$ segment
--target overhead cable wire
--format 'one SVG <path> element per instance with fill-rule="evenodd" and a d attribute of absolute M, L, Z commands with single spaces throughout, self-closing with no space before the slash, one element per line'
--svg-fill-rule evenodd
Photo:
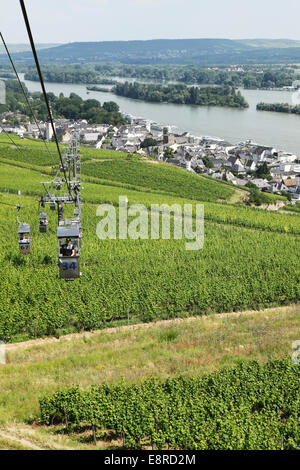
<path fill-rule="evenodd" d="M 0 36 L 10 61 L 12 67 L 16 76 L 20 87 L 22 91 L 25 98 L 27 104 L 30 110 L 36 125 L 37 126 L 40 133 L 42 136 L 42 131 L 35 115 L 35 113 L 31 105 L 26 92 L 22 83 L 19 76 L 12 58 L 5 41 L 3 36 L 1 32 L 0 31 Z M 51 153 L 48 146 L 46 142 L 43 138 L 43 141 L 48 152 L 54 163 L 55 163 L 55 161 L 54 157 Z"/>
<path fill-rule="evenodd" d="M 25 153 L 20 149 L 22 148 L 17 145 L 17 144 L 12 138 L 8 132 L 7 133 L 5 129 L 2 125 L 0 121 L 0 126 L 2 130 L 12 143 L 15 146 L 22 156 L 23 158 L 25 155 Z"/>
<path fill-rule="evenodd" d="M 13 204 L 5 203 L 7 202 L 0 201 L 0 205 L 1 204 L 9 206 L 14 207 L 16 208 L 17 206 Z"/>
<path fill-rule="evenodd" d="M 34 58 L 42 89 L 49 116 L 56 145 L 59 156 L 62 169 L 63 169 L 65 181 L 68 187 L 69 192 L 70 196 L 72 196 L 67 177 L 66 172 L 61 153 L 55 128 L 51 110 L 46 90 L 37 54 L 34 41 L 32 34 L 30 25 L 25 5 L 24 0 L 20 0 L 20 3 L 25 23 L 30 42 L 32 51 Z"/>

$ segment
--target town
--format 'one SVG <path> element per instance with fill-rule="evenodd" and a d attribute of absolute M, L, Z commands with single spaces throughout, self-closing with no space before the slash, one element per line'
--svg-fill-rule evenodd
<path fill-rule="evenodd" d="M 128 123 L 118 127 L 106 124 L 89 124 L 87 120 L 55 119 L 55 126 L 58 137 L 62 144 L 68 144 L 74 129 L 79 132 L 82 144 L 99 149 L 106 149 L 149 157 L 184 168 L 191 172 L 206 175 L 214 179 L 226 181 L 240 187 L 254 188 L 264 192 L 287 196 L 293 205 L 300 200 L 300 161 L 296 155 L 269 146 L 259 145 L 250 140 L 234 144 L 218 138 L 205 136 L 195 136 L 187 132 L 177 133 L 172 126 L 165 126 L 121 112 Z M 44 139 L 50 142 L 54 136 L 49 122 L 40 121 L 38 126 L 20 113 L 5 112 L 0 115 L 1 126 L 0 133 L 14 134 L 21 138 Z"/>

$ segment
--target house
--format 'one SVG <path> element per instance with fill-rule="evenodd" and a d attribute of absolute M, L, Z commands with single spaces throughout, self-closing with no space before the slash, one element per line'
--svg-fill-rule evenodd
<path fill-rule="evenodd" d="M 231 181 L 233 184 L 241 186 L 247 186 L 245 185 L 249 182 L 247 180 L 239 178 L 234 177 Z"/>
<path fill-rule="evenodd" d="M 225 171 L 219 170 L 217 171 L 216 171 L 210 176 L 215 179 L 223 180 L 225 173 Z"/>
<path fill-rule="evenodd" d="M 110 143 L 110 148 L 114 150 L 116 150 L 122 147 L 124 143 L 124 139 L 123 139 L 119 137 L 112 137 Z"/>
<path fill-rule="evenodd" d="M 90 132 L 92 133 L 83 133 L 82 135 L 82 139 L 84 143 L 93 144 L 97 144 L 95 143 L 99 140 L 99 136 L 103 137 L 98 133 L 94 133 Z"/>
<path fill-rule="evenodd" d="M 274 193 L 279 193 L 283 191 L 288 191 L 288 187 L 286 186 L 282 180 L 280 181 L 270 181 L 269 184 L 271 188 L 271 192 Z"/>
<path fill-rule="evenodd" d="M 226 180 L 229 182 L 231 182 L 237 178 L 229 171 L 227 171 L 226 174 Z"/>
<path fill-rule="evenodd" d="M 254 171 L 257 169 L 257 166 L 254 160 L 252 159 L 250 159 L 246 161 L 245 165 L 245 169 L 247 172 Z"/>
<path fill-rule="evenodd" d="M 96 148 L 99 149 L 100 149 L 105 141 L 105 136 L 100 134 L 98 140 L 96 144 Z"/>
<path fill-rule="evenodd" d="M 280 165 L 274 164 L 275 165 L 271 165 L 269 168 L 270 173 L 273 178 L 281 178 L 282 173 L 280 169 Z"/>
<path fill-rule="evenodd" d="M 245 173 L 246 171 L 244 166 L 241 161 L 239 157 L 235 156 L 231 157 L 227 160 L 226 165 L 227 167 L 231 168 L 232 171 L 238 173 Z"/>
<path fill-rule="evenodd" d="M 224 141 L 220 141 L 219 143 L 218 141 L 218 145 L 222 152 L 224 152 L 227 156 L 231 153 L 229 152 L 235 148 L 235 146 L 228 142 Z"/>
<path fill-rule="evenodd" d="M 271 147 L 259 146 L 249 146 L 249 149 L 252 155 L 252 159 L 256 162 L 261 162 L 266 161 L 267 157 L 273 158 L 278 155 L 278 154 L 275 148 Z"/>
<path fill-rule="evenodd" d="M 163 142 L 164 144 L 168 144 L 171 145 L 175 143 L 175 136 L 172 134 L 164 134 L 163 137 Z"/>
<path fill-rule="evenodd" d="M 211 160 L 214 166 L 214 168 L 219 169 L 223 168 L 221 167 L 225 165 L 226 165 L 227 161 L 225 160 L 220 159 L 216 158 L 211 158 Z"/>
<path fill-rule="evenodd" d="M 139 149 L 136 153 L 142 156 L 147 156 L 147 151 L 146 153 L 145 149 L 141 149 L 143 148 Z"/>
<path fill-rule="evenodd" d="M 286 187 L 288 189 L 295 188 L 295 190 L 297 185 L 296 180 L 296 178 L 286 178 L 288 179 L 283 179 L 282 182 Z"/>
<path fill-rule="evenodd" d="M 187 168 L 187 163 L 184 159 L 174 157 L 176 158 L 166 159 L 165 158 L 165 162 L 168 163 L 178 166 L 182 168 Z"/>
<path fill-rule="evenodd" d="M 271 186 L 268 181 L 263 179 L 258 178 L 256 179 L 252 179 L 251 182 L 257 186 L 259 190 L 271 190 Z"/>
<path fill-rule="evenodd" d="M 70 142 L 71 138 L 71 133 L 70 129 L 66 129 L 64 134 L 62 136 L 62 143 L 64 144 L 68 144 Z"/>
<path fill-rule="evenodd" d="M 195 172 L 191 165 L 191 160 L 187 160 L 186 163 L 186 169 L 191 172 L 194 173 L 195 173 Z"/>
<path fill-rule="evenodd" d="M 277 158 L 277 162 L 280 163 L 291 163 L 297 160 L 297 156 L 293 154 L 283 152 L 279 152 Z"/>
<path fill-rule="evenodd" d="M 206 168 L 205 167 L 205 166 L 202 159 L 200 158 L 194 158 L 196 157 L 192 158 L 191 163 L 192 168 L 194 168 L 194 169 L 198 167 L 202 169 Z"/>
<path fill-rule="evenodd" d="M 300 200 L 300 186 L 297 186 L 296 191 L 292 193 L 292 196 L 291 197 L 293 202 L 296 202 Z"/>

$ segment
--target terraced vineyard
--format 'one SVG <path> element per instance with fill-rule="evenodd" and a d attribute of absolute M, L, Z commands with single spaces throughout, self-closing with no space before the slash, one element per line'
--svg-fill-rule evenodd
<path fill-rule="evenodd" d="M 38 233 L 38 197 L 42 191 L 40 182 L 53 176 L 53 160 L 41 142 L 20 140 L 21 152 L 16 150 L 5 137 L 0 136 L 0 209 L 1 264 L 0 341 L 11 342 L 92 330 L 137 323 L 291 304 L 300 300 L 300 217 L 295 209 L 276 213 L 244 206 L 239 200 L 247 194 L 227 184 L 200 177 L 164 164 L 155 164 L 138 156 L 83 148 L 82 178 L 83 184 L 83 247 L 81 255 L 82 278 L 74 283 L 65 283 L 58 279 L 57 256 L 57 213 L 48 211 L 48 233 Z M 72 346 L 70 342 L 40 346 L 8 356 L 8 364 L 1 370 L 0 422 L 9 421 L 9 430 L 15 420 L 38 419 L 38 398 L 41 406 L 40 421 L 48 426 L 53 421 L 56 427 L 39 434 L 39 426 L 28 429 L 44 443 L 50 434 L 52 442 L 68 420 L 68 447 L 84 447 L 72 433 L 82 431 L 82 426 L 92 427 L 102 446 L 113 445 L 106 435 L 107 429 L 114 430 L 120 446 L 128 448 L 215 449 L 299 449 L 299 401 L 297 395 L 299 387 L 299 366 L 292 364 L 290 358 L 261 365 L 247 362 L 254 358 L 264 363 L 271 357 L 281 358 L 287 355 L 296 336 L 297 312 L 275 312 L 269 317 L 263 312 L 246 319 L 240 317 L 227 323 L 223 318 L 193 319 L 194 327 L 186 325 L 171 329 L 159 326 L 143 338 L 141 332 L 115 332 L 111 344 L 108 336 L 96 336 L 94 342 L 83 336 Z M 177 204 L 177 211 L 185 204 L 205 204 L 205 238 L 203 250 L 187 252 L 184 240 L 98 240 L 96 231 L 99 219 L 96 214 L 98 203 L 112 203 L 118 211 L 119 196 L 128 196 L 129 205 L 141 203 L 148 208 L 153 204 Z M 13 206 L 23 204 L 22 219 L 30 223 L 32 230 L 32 254 L 26 257 L 18 254 L 16 211 Z M 0 427 L 0 449 L 7 441 L 8 431 Z M 232 369 L 219 370 L 227 364 L 231 364 L 242 363 Z M 16 439 L 8 445 L 22 445 Z M 179 368 L 184 377 L 176 377 Z M 161 380 L 143 380 L 154 376 Z M 83 387 L 71 387 L 74 381 Z"/>
<path fill-rule="evenodd" d="M 87 162 L 82 165 L 82 170 L 83 174 L 89 175 L 112 181 L 133 184 L 141 187 L 152 188 L 181 197 L 203 201 L 216 201 L 219 199 L 227 200 L 233 195 L 234 191 L 227 186 L 218 184 L 218 182 L 208 180 L 194 175 L 188 174 L 185 170 L 181 170 L 168 165 L 153 165 L 152 163 L 119 161 L 111 160 L 113 161 L 105 161 L 100 164 L 96 162 Z"/>
<path fill-rule="evenodd" d="M 133 322 L 251 308 L 298 301 L 300 289 L 299 246 L 300 220 L 297 214 L 279 214 L 216 201 L 222 196 L 229 199 L 235 189 L 217 182 L 206 180 L 169 166 L 126 160 L 123 154 L 112 157 L 110 152 L 97 163 L 99 152 L 91 149 L 82 149 L 90 161 L 83 164 L 83 172 L 91 173 L 84 185 L 84 243 L 82 253 L 82 277 L 75 288 L 58 280 L 57 266 L 56 215 L 49 213 L 49 232 L 45 235 L 38 234 L 36 196 L 41 193 L 40 179 L 48 178 L 53 169 L 43 164 L 42 144 L 24 140 L 24 147 L 30 147 L 31 157 L 19 162 L 19 152 L 13 151 L 8 155 L 4 143 L 0 147 L 1 172 L 0 201 L 15 205 L 21 202 L 25 207 L 23 216 L 33 227 L 32 255 L 25 258 L 18 254 L 16 239 L 16 213 L 12 207 L 0 204 L 2 250 L 0 256 L 3 293 L 0 311 L 0 339 L 7 341 L 97 328 L 126 321 L 129 315 Z M 110 202 L 117 206 L 119 195 L 127 195 L 130 203 L 143 203 L 148 207 L 152 204 L 178 204 L 204 202 L 206 219 L 204 250 L 189 252 L 185 250 L 185 240 L 99 240 L 95 234 L 99 220 L 96 216 L 97 203 Z M 21 188 L 23 197 L 16 196 Z M 42 177 L 40 171 L 47 173 Z"/>
<path fill-rule="evenodd" d="M 161 382 L 150 380 L 139 385 L 95 386 L 83 392 L 77 387 L 56 392 L 52 397 L 40 400 L 42 422 L 48 425 L 54 422 L 68 423 L 68 429 L 88 425 L 93 428 L 96 436 L 98 430 L 102 433 L 108 430 L 114 430 L 127 448 L 141 449 L 146 447 L 155 449 L 236 450 L 269 450 L 300 449 L 298 421 L 300 413 L 299 393 L 300 381 L 299 366 L 291 364 L 290 360 L 270 362 L 263 366 L 256 363 L 242 364 L 233 369 L 228 369 L 200 378 L 176 378 Z"/>

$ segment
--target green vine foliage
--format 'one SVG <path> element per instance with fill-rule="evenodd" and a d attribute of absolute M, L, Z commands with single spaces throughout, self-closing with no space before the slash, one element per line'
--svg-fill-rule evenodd
<path fill-rule="evenodd" d="M 91 425 L 102 431 L 114 430 L 119 437 L 124 439 L 125 447 L 138 449 L 148 445 L 158 449 L 170 448 L 175 449 L 226 449 L 243 450 L 300 449 L 299 426 L 300 402 L 299 398 L 300 376 L 299 366 L 294 364 L 288 358 L 278 361 L 271 361 L 261 366 L 257 362 L 241 363 L 234 368 L 228 368 L 200 378 L 188 378 L 182 377 L 167 379 L 164 383 L 154 379 L 147 380 L 139 385 L 128 385 L 122 384 L 110 386 L 106 385 L 94 386 L 84 392 L 77 387 L 58 391 L 53 396 L 40 399 L 41 416 L 40 422 L 47 425 L 61 422 L 73 426 Z"/>

